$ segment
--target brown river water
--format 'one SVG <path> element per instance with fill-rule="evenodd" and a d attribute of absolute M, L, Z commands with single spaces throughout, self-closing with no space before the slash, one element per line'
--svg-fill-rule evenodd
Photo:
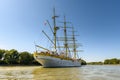
<path fill-rule="evenodd" d="M 63 68 L 44 68 L 41 66 L 15 66 L 17 67 L 13 66 L 0 66 L 0 80 L 120 80 L 120 65 L 88 65 L 80 67 Z"/>

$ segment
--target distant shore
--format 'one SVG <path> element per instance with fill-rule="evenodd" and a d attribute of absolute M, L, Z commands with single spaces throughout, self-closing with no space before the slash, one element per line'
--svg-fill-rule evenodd
<path fill-rule="evenodd" d="M 110 59 L 107 59 L 103 61 L 105 62 L 98 61 L 100 62 L 90 62 L 86 64 L 91 65 L 120 65 L 120 59 L 114 58 Z"/>

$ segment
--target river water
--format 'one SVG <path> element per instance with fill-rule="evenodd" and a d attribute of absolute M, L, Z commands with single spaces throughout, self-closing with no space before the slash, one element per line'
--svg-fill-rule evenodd
<path fill-rule="evenodd" d="M 19 66 L 15 67 L 9 66 L 10 67 L 2 66 L 0 68 L 0 80 L 120 80 L 120 65 L 88 65 L 80 67 L 64 68 L 44 68 L 40 66 L 23 66 L 17 67 Z"/>

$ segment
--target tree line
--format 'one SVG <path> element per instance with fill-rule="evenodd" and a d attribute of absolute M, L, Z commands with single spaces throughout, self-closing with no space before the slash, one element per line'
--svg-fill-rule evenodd
<path fill-rule="evenodd" d="M 104 62 L 90 62 L 86 64 L 98 65 L 102 65 L 105 64 L 105 65 L 109 64 L 107 65 L 112 64 L 120 64 L 120 59 L 114 58 L 110 59 L 105 59 Z"/>
<path fill-rule="evenodd" d="M 15 65 L 13 64 L 18 65 L 16 64 L 25 65 L 41 65 L 34 59 L 33 54 L 30 53 L 26 51 L 22 52 L 18 52 L 18 51 L 14 49 L 8 50 L 0 49 L 0 65 Z"/>
<path fill-rule="evenodd" d="M 104 62 L 104 64 L 120 64 L 120 59 L 114 58 L 110 59 L 106 59 Z"/>

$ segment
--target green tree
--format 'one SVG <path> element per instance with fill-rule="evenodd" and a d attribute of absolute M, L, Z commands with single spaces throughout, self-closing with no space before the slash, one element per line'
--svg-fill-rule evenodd
<path fill-rule="evenodd" d="M 17 50 L 13 49 L 9 50 L 11 51 L 6 51 L 6 53 L 4 57 L 5 62 L 8 64 L 17 64 L 19 59 L 19 54 Z"/>
<path fill-rule="evenodd" d="M 113 58 L 111 59 L 106 59 L 104 62 L 104 64 L 119 64 L 119 59 Z"/>
<path fill-rule="evenodd" d="M 115 58 L 114 58 L 109 61 L 113 64 L 119 64 L 119 60 Z"/>
<path fill-rule="evenodd" d="M 1 49 L 0 50 L 0 59 L 2 59 L 5 52 L 5 50 Z"/>
<path fill-rule="evenodd" d="M 86 65 L 87 64 L 86 61 L 80 58 L 80 59 L 77 60 L 82 64 L 80 65 Z"/>
<path fill-rule="evenodd" d="M 22 64 L 31 64 L 33 61 L 33 55 L 28 52 L 21 52 L 19 58 L 19 63 Z"/>
<path fill-rule="evenodd" d="M 110 60 L 109 59 L 105 59 L 107 60 L 104 60 L 104 64 L 110 64 Z"/>
<path fill-rule="evenodd" d="M 120 59 L 118 59 L 119 61 L 119 65 L 120 63 Z"/>
<path fill-rule="evenodd" d="M 81 60 L 81 65 L 86 65 L 87 64 L 85 60 Z"/>

